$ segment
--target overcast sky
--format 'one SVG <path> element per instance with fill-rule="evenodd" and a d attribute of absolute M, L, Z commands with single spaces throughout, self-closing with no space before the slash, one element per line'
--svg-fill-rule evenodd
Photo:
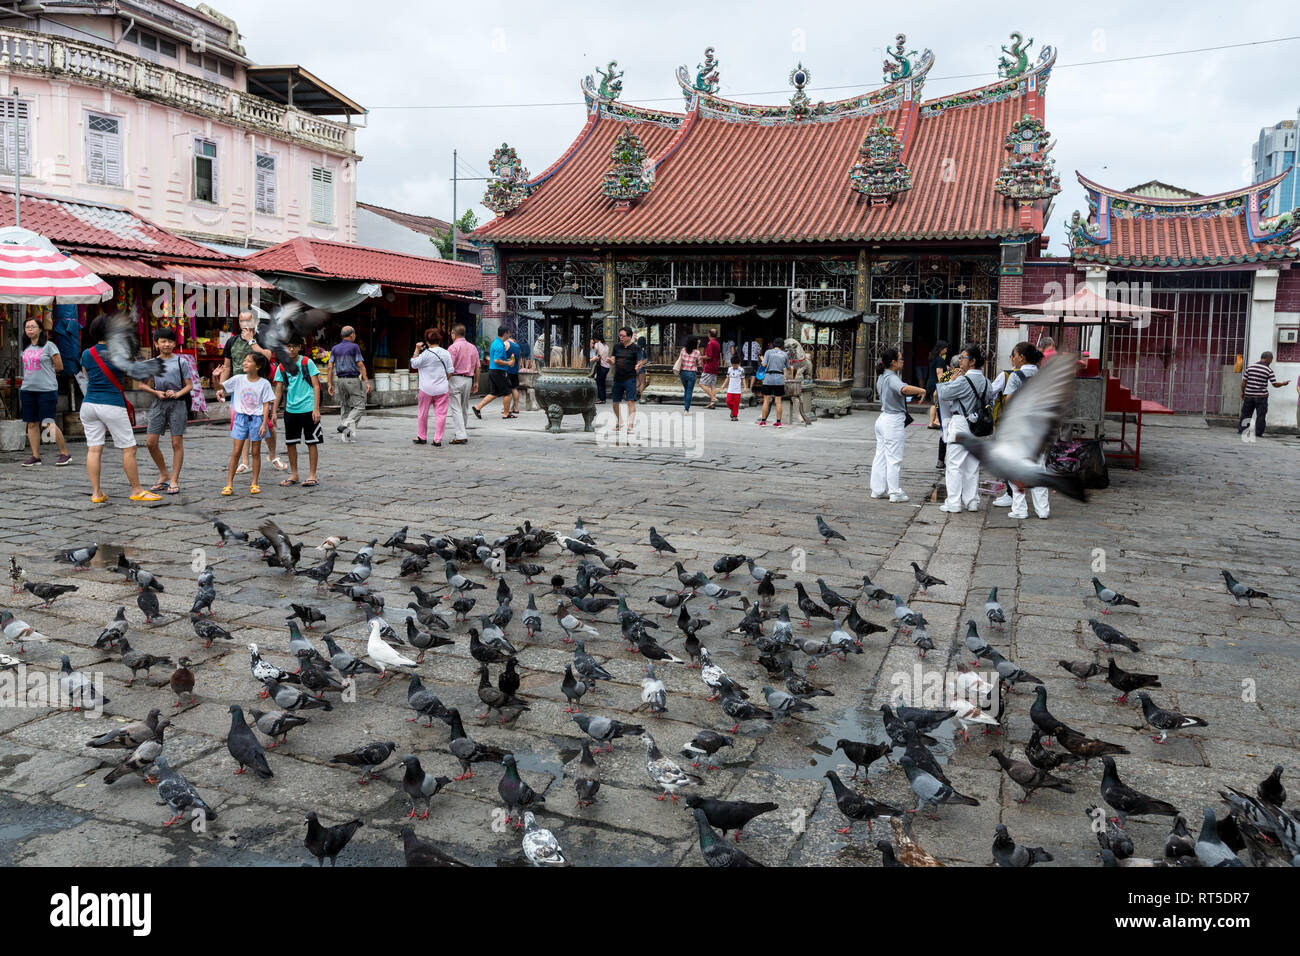
<path fill-rule="evenodd" d="M 360 200 L 415 213 L 451 218 L 452 150 L 460 150 L 462 176 L 485 175 L 493 148 L 507 140 L 534 175 L 545 168 L 570 144 L 586 118 L 577 83 L 613 58 L 625 73 L 623 99 L 680 111 L 683 103 L 673 73 L 680 63 L 694 69 L 707 45 L 717 47 L 723 96 L 768 103 L 789 101 L 788 74 L 799 60 L 812 72 L 812 100 L 841 98 L 880 86 L 882 49 L 903 31 L 911 48 L 933 50 L 936 61 L 924 90 L 927 98 L 993 83 L 1001 47 L 1015 29 L 1036 40 L 1031 56 L 1046 42 L 1059 50 L 1047 97 L 1047 127 L 1058 141 L 1054 154 L 1064 183 L 1050 225 L 1053 254 L 1063 254 L 1064 225 L 1073 209 L 1087 209 L 1073 170 L 1109 186 L 1123 189 L 1155 178 L 1205 194 L 1224 191 L 1250 182 L 1250 151 L 1262 128 L 1297 116 L 1300 97 L 1300 40 L 1262 44 L 1257 41 L 1300 35 L 1300 4 L 1292 0 L 1189 0 L 1142 4 L 1118 2 L 1040 2 L 1009 13 L 988 13 L 984 3 L 915 1 L 900 13 L 893 4 L 853 2 L 676 2 L 592 4 L 571 2 L 455 4 L 409 0 L 212 0 L 212 5 L 237 20 L 249 56 L 261 64 L 299 63 L 369 109 L 368 128 L 358 133 Z M 483 182 L 461 183 L 458 209 L 472 205 L 483 222 L 491 215 L 479 205 Z M 1251 43 L 1238 48 L 1160 57 L 1151 54 Z M 1134 58 L 1121 62 L 1088 65 L 1090 61 Z"/>

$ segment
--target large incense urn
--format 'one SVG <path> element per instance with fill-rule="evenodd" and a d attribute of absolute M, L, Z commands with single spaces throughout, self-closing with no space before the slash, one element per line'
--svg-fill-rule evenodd
<path fill-rule="evenodd" d="M 591 432 L 595 430 L 593 423 L 596 413 L 597 391 L 593 369 L 548 367 L 538 369 L 535 390 L 536 400 L 547 416 L 548 421 L 547 432 L 560 433 L 563 416 L 567 414 L 580 414 L 584 422 L 584 431 Z"/>

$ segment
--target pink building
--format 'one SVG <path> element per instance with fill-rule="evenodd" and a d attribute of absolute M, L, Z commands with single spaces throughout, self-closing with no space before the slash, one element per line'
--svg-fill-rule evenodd
<path fill-rule="evenodd" d="M 0 8 L 0 185 L 13 186 L 16 154 L 24 190 L 122 206 L 172 231 L 201 242 L 260 249 L 299 236 L 342 242 L 356 241 L 356 163 L 354 119 L 366 110 L 299 66 L 256 66 L 246 57 L 235 23 L 204 4 L 192 8 L 172 0 L 122 0 L 113 4 L 27 3 Z"/>

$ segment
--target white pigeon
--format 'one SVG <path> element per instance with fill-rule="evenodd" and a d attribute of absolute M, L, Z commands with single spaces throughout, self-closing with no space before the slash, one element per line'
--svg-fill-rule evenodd
<path fill-rule="evenodd" d="M 953 696 L 967 701 L 988 700 L 995 688 L 976 671 L 961 662 L 956 665 L 957 673 L 953 683 Z"/>
<path fill-rule="evenodd" d="M 502 577 L 507 564 L 504 552 L 500 549 L 494 549 L 483 563 L 485 568 L 492 574 L 498 578 Z"/>
<path fill-rule="evenodd" d="M 15 617 L 9 611 L 2 611 L 0 615 L 0 629 L 10 644 L 18 644 L 20 648 L 20 653 L 25 652 L 25 643 L 47 641 L 46 637 L 38 632 L 28 623 Z"/>
<path fill-rule="evenodd" d="M 686 772 L 675 762 L 661 753 L 651 734 L 645 733 L 641 736 L 646 747 L 647 757 L 646 770 L 653 783 L 664 791 L 656 799 L 661 801 L 670 796 L 675 804 L 677 800 L 675 791 L 680 788 L 698 782 L 702 779 Z"/>
<path fill-rule="evenodd" d="M 349 539 L 345 536 L 327 536 L 321 544 L 316 546 L 315 550 L 322 552 L 331 552 L 336 551 L 341 543 Z"/>
<path fill-rule="evenodd" d="M 381 667 L 381 678 L 385 676 L 388 667 L 416 667 L 415 662 L 402 656 L 380 638 L 380 622 L 376 619 L 371 619 L 369 626 L 369 637 L 367 647 L 367 657 Z"/>
<path fill-rule="evenodd" d="M 561 601 L 557 606 L 557 622 L 566 635 L 567 642 L 572 642 L 574 633 L 582 633 L 598 637 L 598 631 L 593 627 L 584 624 L 577 618 L 564 610 L 565 604 Z"/>
<path fill-rule="evenodd" d="M 1024 383 L 1004 408 L 992 437 L 979 438 L 965 431 L 956 433 L 955 440 L 980 462 L 981 467 L 990 475 L 1026 487 L 1049 487 L 1082 502 L 1088 499 L 1079 474 L 1061 474 L 1042 466 L 1042 453 L 1049 439 L 1055 435 L 1070 406 L 1077 377 L 1077 356 L 1061 352 Z"/>
<path fill-rule="evenodd" d="M 561 847 L 551 831 L 538 826 L 532 811 L 525 811 L 524 818 L 525 831 L 521 842 L 525 856 L 534 866 L 565 866 L 569 865 Z"/>
<path fill-rule="evenodd" d="M 647 675 L 642 681 L 641 701 L 643 706 L 648 706 L 653 714 L 657 716 L 663 714 L 666 710 L 666 691 L 663 682 L 655 675 L 652 663 L 647 662 Z"/>
<path fill-rule="evenodd" d="M 844 623 L 840 622 L 835 625 L 828 639 L 828 643 L 839 648 L 849 645 L 856 646 L 857 640 L 854 634 L 847 630 Z M 842 656 L 847 652 L 843 650 L 836 650 Z"/>
<path fill-rule="evenodd" d="M 59 680 L 60 700 L 69 702 L 75 710 L 86 708 L 91 709 L 109 703 L 108 699 L 99 694 L 93 682 L 84 674 L 71 668 L 69 657 L 65 653 L 61 659 L 62 666 Z"/>
<path fill-rule="evenodd" d="M 964 740 L 969 741 L 969 726 L 977 724 L 981 724 L 987 727 L 995 727 L 999 726 L 997 719 L 980 708 L 973 701 L 962 699 L 954 699 L 949 704 L 949 708 L 955 711 L 954 718 L 960 726 L 962 734 Z"/>

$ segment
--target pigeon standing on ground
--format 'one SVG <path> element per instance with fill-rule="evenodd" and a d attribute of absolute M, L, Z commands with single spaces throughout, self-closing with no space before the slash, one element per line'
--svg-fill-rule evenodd
<path fill-rule="evenodd" d="M 648 733 L 642 732 L 642 739 L 647 753 L 646 770 L 652 782 L 664 791 L 656 799 L 661 801 L 670 796 L 673 803 L 677 802 L 676 790 L 694 783 L 703 783 L 702 778 L 681 769 L 672 759 L 665 756 L 659 749 L 653 737 Z"/>
<path fill-rule="evenodd" d="M 304 844 L 311 854 L 317 858 L 322 867 L 325 857 L 329 857 L 332 866 L 336 866 L 336 857 L 348 844 L 357 830 L 364 824 L 361 819 L 354 819 L 345 823 L 327 827 L 321 824 L 316 811 L 311 811 L 306 816 L 307 829 Z"/>
<path fill-rule="evenodd" d="M 159 615 L 160 611 L 159 602 L 155 592 L 151 589 L 146 588 L 140 591 L 137 597 L 137 605 L 144 614 L 146 624 L 152 623 L 153 619 Z"/>
<path fill-rule="evenodd" d="M 654 674 L 653 662 L 647 662 L 646 675 L 642 682 L 641 701 L 641 706 L 646 706 L 654 716 L 662 716 L 666 711 L 666 692 L 663 682 Z"/>
<path fill-rule="evenodd" d="M 195 787 L 182 775 L 168 766 L 165 755 L 159 753 L 154 762 L 158 777 L 157 792 L 159 797 L 174 812 L 174 816 L 163 825 L 170 827 L 188 811 L 202 811 L 207 822 L 217 819 L 217 814 L 205 803 Z"/>
<path fill-rule="evenodd" d="M 757 867 L 763 866 L 738 848 L 719 838 L 710 825 L 703 810 L 697 808 L 693 813 L 697 823 L 701 851 L 709 867 Z"/>
<path fill-rule="evenodd" d="M 424 802 L 424 812 L 418 818 L 427 819 L 429 815 L 431 798 L 450 782 L 450 778 L 443 776 L 435 777 L 423 770 L 417 757 L 413 755 L 406 755 L 401 761 L 405 768 L 405 772 L 402 783 L 402 788 L 411 801 L 411 811 L 407 818 L 416 818 L 418 802 Z"/>
<path fill-rule="evenodd" d="M 417 666 L 414 661 L 404 657 L 383 641 L 380 636 L 381 628 L 380 618 L 371 618 L 369 625 L 369 634 L 367 646 L 367 656 L 373 661 L 380 666 L 380 678 L 386 677 L 388 667 L 404 667 L 413 668 Z"/>
<path fill-rule="evenodd" d="M 865 820 L 868 824 L 870 834 L 873 820 L 878 817 L 890 817 L 902 814 L 901 810 L 866 797 L 844 785 L 834 771 L 827 771 L 824 775 L 831 783 L 838 809 L 849 822 L 847 826 L 836 831 L 842 834 L 850 834 L 853 823 Z"/>
<path fill-rule="evenodd" d="M 1262 801 L 1275 807 L 1280 807 L 1286 802 L 1286 791 L 1280 780 L 1284 770 L 1283 765 L 1276 765 L 1268 776 L 1257 785 L 1257 794 Z"/>
<path fill-rule="evenodd" d="M 1176 817 L 1166 842 L 1164 853 L 1166 859 L 1173 860 L 1179 860 L 1190 857 L 1195 857 L 1195 843 L 1187 829 L 1186 822 L 1181 814 Z"/>
<path fill-rule="evenodd" d="M 990 754 L 998 763 L 1004 772 L 1023 789 L 1024 797 L 1016 799 L 1016 803 L 1026 803 L 1036 790 L 1045 788 L 1058 790 L 1064 793 L 1071 794 L 1075 792 L 1074 788 L 1063 778 L 1056 777 L 1025 762 L 1009 758 L 1000 749 L 993 749 Z"/>
<path fill-rule="evenodd" d="M 1146 692 L 1137 693 L 1142 705 L 1143 715 L 1147 724 L 1159 732 L 1159 737 L 1151 738 L 1158 743 L 1164 744 L 1169 732 L 1190 727 L 1205 727 L 1209 724 L 1202 718 L 1185 715 L 1158 707 Z"/>
<path fill-rule="evenodd" d="M 312 722 L 309 717 L 282 711 L 263 712 L 255 709 L 250 709 L 249 713 L 258 729 L 264 734 L 272 739 L 267 748 L 274 749 L 278 744 L 286 743 L 288 731 Z"/>
<path fill-rule="evenodd" d="M 579 808 L 592 805 L 595 801 L 595 797 L 600 788 L 601 783 L 599 770 L 591 751 L 588 743 L 583 740 L 581 757 L 575 775 L 575 788 Z"/>
<path fill-rule="evenodd" d="M 187 657 L 181 657 L 178 661 L 178 666 L 169 678 L 169 685 L 176 697 L 173 707 L 178 708 L 182 705 L 181 695 L 188 695 L 192 704 L 196 700 L 193 690 L 195 683 L 195 675 L 190 668 L 191 660 Z"/>
<path fill-rule="evenodd" d="M 77 585 L 64 585 L 53 583 L 27 582 L 22 587 L 44 602 L 39 607 L 46 609 L 50 608 L 58 597 L 64 594 L 79 590 Z"/>
<path fill-rule="evenodd" d="M 399 832 L 402 837 L 405 862 L 407 867 L 467 867 L 467 865 L 445 853 L 430 842 L 418 839 L 412 827 L 406 825 Z"/>
<path fill-rule="evenodd" d="M 568 862 L 559 843 L 550 830 L 538 826 L 532 810 L 526 810 L 523 817 L 525 832 L 522 839 L 522 847 L 526 858 L 535 866 L 569 866 Z"/>
<path fill-rule="evenodd" d="M 139 670 L 144 670 L 148 680 L 152 666 L 173 664 L 170 658 L 157 656 L 133 649 L 124 637 L 119 642 L 122 663 L 131 671 L 131 678 L 127 681 L 128 686 L 133 685 Z"/>
<path fill-rule="evenodd" d="M 1085 687 L 1088 679 L 1093 676 L 1102 673 L 1102 669 L 1096 661 L 1076 661 L 1058 660 L 1058 666 L 1072 674 L 1078 682 L 1081 689 Z M 1111 666 L 1115 667 L 1112 659 Z"/>
<path fill-rule="evenodd" d="M 900 765 L 904 768 L 908 781 L 918 798 L 917 811 L 927 807 L 931 809 L 931 819 L 937 819 L 937 809 L 939 804 L 959 804 L 980 807 L 980 801 L 960 793 L 931 774 L 922 769 L 909 756 L 905 755 L 899 759 Z"/>
<path fill-rule="evenodd" d="M 1211 808 L 1205 807 L 1203 813 L 1203 824 L 1194 849 L 1196 858 L 1202 867 L 1226 867 L 1245 866 L 1242 862 L 1219 836 L 1216 816 Z"/>
<path fill-rule="evenodd" d="M 1109 614 L 1110 608 L 1124 606 L 1141 607 L 1138 603 L 1115 591 L 1101 584 L 1098 578 L 1094 576 L 1091 580 L 1097 599 L 1107 606 L 1103 609 L 1102 614 Z"/>
<path fill-rule="evenodd" d="M 327 634 L 323 638 L 331 655 L 330 660 L 331 664 L 337 672 L 346 678 L 353 678 L 360 673 L 380 673 L 380 669 L 356 658 L 345 650 L 339 648 L 331 636 Z"/>
<path fill-rule="evenodd" d="M 1012 839 L 1006 826 L 998 823 L 992 848 L 994 859 L 999 867 L 1028 867 L 1040 862 L 1049 862 L 1053 860 L 1053 856 L 1043 848 L 1018 846 Z"/>
<path fill-rule="evenodd" d="M 264 751 L 256 736 L 246 723 L 242 709 L 239 705 L 232 704 L 229 708 L 231 716 L 231 724 L 226 743 L 229 752 L 239 765 L 236 775 L 243 775 L 250 766 L 258 777 L 265 780 L 274 777 Z"/>
<path fill-rule="evenodd" d="M 888 761 L 892 746 L 888 743 L 878 743 L 862 742 L 841 738 L 836 741 L 836 749 L 841 750 L 854 764 L 854 773 L 850 779 L 856 780 L 860 769 L 869 771 L 871 763 L 883 757 Z"/>
<path fill-rule="evenodd" d="M 1171 804 L 1151 797 L 1125 785 L 1119 779 L 1114 759 L 1108 755 L 1103 757 L 1104 769 L 1100 790 L 1103 800 L 1116 811 L 1121 824 L 1131 815 L 1155 815 L 1178 816 L 1178 809 Z"/>
<path fill-rule="evenodd" d="M 1005 630 L 1005 613 L 997 598 L 997 587 L 993 587 L 984 606 L 986 617 L 990 625 L 1000 630 Z"/>
<path fill-rule="evenodd" d="M 114 617 L 106 624 L 94 646 L 98 649 L 103 649 L 114 645 L 128 633 L 130 625 L 126 617 L 124 607 L 118 607 Z"/>
<path fill-rule="evenodd" d="M 389 759 L 396 749 L 396 743 L 389 741 L 384 742 L 372 742 L 345 753 L 337 754 L 328 759 L 330 763 L 338 763 L 359 768 L 362 776 L 358 779 L 358 785 L 366 785 L 369 780 L 377 779 L 375 769 Z"/>
<path fill-rule="evenodd" d="M 662 557 L 664 552 L 677 553 L 676 549 L 662 536 L 661 536 L 652 525 L 649 529 L 649 540 L 651 548 L 656 552 L 658 556 Z"/>
<path fill-rule="evenodd" d="M 19 591 L 25 576 L 25 572 L 21 565 L 19 565 L 16 555 L 11 555 L 10 564 L 11 592 L 16 595 Z"/>
<path fill-rule="evenodd" d="M 688 808 L 703 811 L 710 825 L 721 830 L 724 837 L 731 831 L 735 831 L 735 841 L 739 843 L 742 833 L 743 827 L 756 817 L 779 809 L 779 805 L 773 802 L 755 802 L 722 800 L 691 795 L 686 801 Z"/>
<path fill-rule="evenodd" d="M 616 738 L 643 735 L 646 729 L 638 725 L 625 724 L 607 717 L 574 714 L 571 719 L 592 739 L 600 743 L 608 743 L 607 747 L 598 749 L 597 752 L 614 750 L 612 742 Z"/>
<path fill-rule="evenodd" d="M 57 562 L 73 564 L 75 570 L 82 571 L 86 570 L 98 551 L 98 543 L 85 547 L 64 550 L 56 553 L 53 559 Z"/>
<path fill-rule="evenodd" d="M 1228 591 L 1234 598 L 1234 604 L 1239 604 L 1241 598 L 1245 598 L 1250 606 L 1253 599 L 1269 598 L 1267 593 L 1253 589 L 1237 581 L 1228 570 L 1221 570 Z"/>
<path fill-rule="evenodd" d="M 816 519 L 818 531 L 822 537 L 828 544 L 833 539 L 847 541 L 847 539 L 839 532 L 830 527 L 824 520 L 821 515 L 817 515 Z"/>
<path fill-rule="evenodd" d="M 507 806 L 507 815 L 504 823 L 510 823 L 511 818 L 517 810 L 519 814 L 516 824 L 517 829 L 524 827 L 523 812 L 532 809 L 534 805 L 546 803 L 544 796 L 537 793 L 519 776 L 516 758 L 512 753 L 503 756 L 504 773 L 498 784 L 498 793 Z"/>
<path fill-rule="evenodd" d="M 1113 645 L 1117 644 L 1135 652 L 1140 652 L 1140 646 L 1134 641 L 1115 628 L 1096 619 L 1089 619 L 1088 623 L 1101 643 L 1097 647 L 1103 648 L 1109 652 L 1113 652 Z"/>
<path fill-rule="evenodd" d="M 1085 810 L 1092 828 L 1096 834 L 1099 845 L 1102 850 L 1107 850 L 1114 854 L 1117 860 L 1124 860 L 1133 856 L 1135 851 L 1133 841 L 1116 820 L 1106 820 L 1104 810 L 1092 804 Z"/>
<path fill-rule="evenodd" d="M 449 718 L 449 711 L 436 695 L 436 694 L 424 687 L 418 674 L 413 673 L 408 686 L 407 705 L 416 712 L 417 717 L 407 718 L 408 722 L 417 722 L 420 716 L 428 717 L 428 723 L 424 726 L 431 727 L 434 716 L 445 721 Z"/>
<path fill-rule="evenodd" d="M 929 588 L 938 585 L 946 586 L 947 582 L 931 575 L 923 571 L 914 560 L 911 564 L 915 578 L 921 588 L 921 594 L 926 594 Z"/>
<path fill-rule="evenodd" d="M 71 702 L 74 712 L 85 709 L 92 710 L 109 704 L 110 700 L 99 692 L 92 681 L 81 672 L 72 670 L 69 656 L 65 653 L 61 658 L 61 673 L 59 681 L 60 702 L 65 701 Z"/>
<path fill-rule="evenodd" d="M 707 770 L 720 769 L 719 765 L 713 764 L 713 757 L 722 747 L 733 747 L 731 737 L 709 730 L 702 730 L 683 746 L 682 755 L 695 758 L 692 762 L 693 767 L 699 768 L 701 757 L 708 757 Z"/>
<path fill-rule="evenodd" d="M 1118 666 L 1113 658 L 1108 661 L 1107 681 L 1111 686 L 1121 691 L 1121 695 L 1116 702 L 1121 704 L 1125 703 L 1130 692 L 1146 687 L 1162 687 L 1158 675 L 1137 673 L 1125 671 Z"/>

